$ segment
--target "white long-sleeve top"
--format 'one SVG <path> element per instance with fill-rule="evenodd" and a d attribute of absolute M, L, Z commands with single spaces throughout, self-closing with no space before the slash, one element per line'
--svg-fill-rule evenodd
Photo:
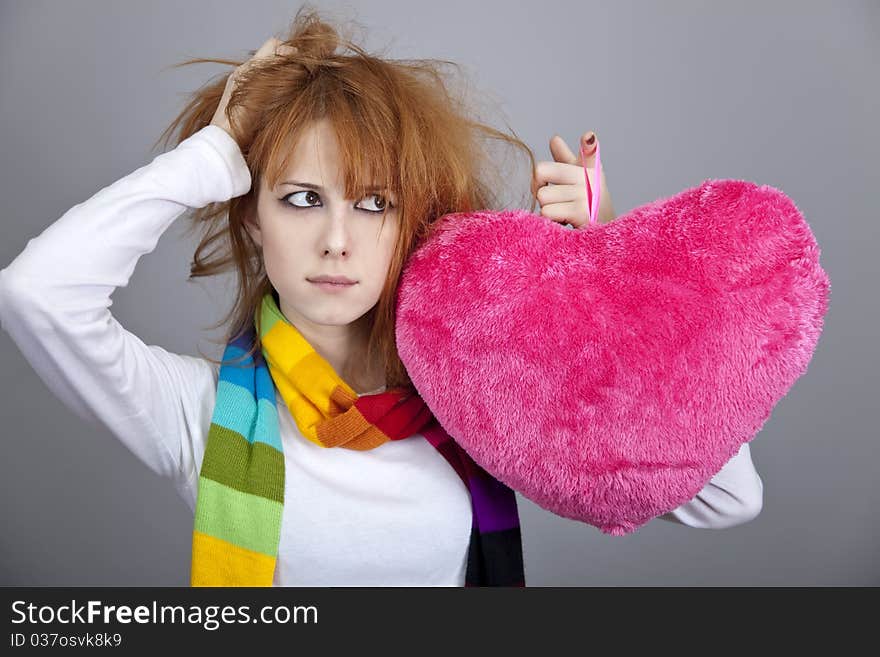
<path fill-rule="evenodd" d="M 111 315 L 111 293 L 128 282 L 140 257 L 154 250 L 162 233 L 188 208 L 198 208 L 245 194 L 252 184 L 249 169 L 235 140 L 221 128 L 210 125 L 69 210 L 34 239 L 0 274 L 0 324 L 50 390 L 78 417 L 105 427 L 153 471 L 169 479 L 194 513 L 198 477 L 214 407 L 219 366 L 203 358 L 173 353 L 155 345 L 147 345 Z M 280 395 L 276 398 L 285 460 L 285 500 L 274 586 L 463 586 L 472 515 L 469 491 L 445 459 L 422 435 L 363 451 L 321 448 L 303 437 Z M 760 513 L 763 487 L 746 444 L 694 498 L 660 518 L 695 527 L 722 528 L 746 522 Z"/>

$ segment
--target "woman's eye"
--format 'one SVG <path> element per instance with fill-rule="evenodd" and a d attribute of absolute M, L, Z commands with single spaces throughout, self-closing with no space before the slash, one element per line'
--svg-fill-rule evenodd
<path fill-rule="evenodd" d="M 362 208 L 370 212 L 382 213 L 385 210 L 386 204 L 390 207 L 394 207 L 385 197 L 379 194 L 371 194 L 363 198 L 366 199 L 371 199 L 375 209 Z"/>
<path fill-rule="evenodd" d="M 281 202 L 286 205 L 301 208 L 320 207 L 320 195 L 313 190 L 301 190 L 289 194 L 281 198 Z M 381 194 L 371 194 L 364 197 L 363 201 L 368 201 L 373 207 L 359 208 L 372 213 L 381 213 L 385 211 L 386 203 L 390 208 L 395 206 L 384 198 Z"/>
<path fill-rule="evenodd" d="M 320 196 L 313 190 L 304 190 L 302 191 L 293 192 L 283 197 L 282 201 L 286 202 L 294 197 L 304 194 L 306 196 L 300 197 L 300 200 L 304 200 L 306 204 L 305 205 L 294 203 L 288 203 L 294 207 L 301 208 L 314 207 L 316 204 L 312 201 L 320 200 Z"/>

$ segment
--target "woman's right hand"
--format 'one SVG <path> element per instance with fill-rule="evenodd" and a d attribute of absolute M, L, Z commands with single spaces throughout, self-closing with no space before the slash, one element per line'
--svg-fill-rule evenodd
<path fill-rule="evenodd" d="M 283 55 L 295 52 L 296 48 L 289 45 L 284 45 L 280 39 L 273 37 L 263 43 L 261 47 L 254 53 L 253 57 L 234 69 L 228 77 L 222 96 L 211 122 L 211 124 L 220 127 L 235 138 L 226 111 L 230 98 L 236 86 L 240 74 L 251 66 L 258 60 L 267 58 L 276 54 Z M 240 124 L 240 118 L 236 115 L 236 122 Z"/>

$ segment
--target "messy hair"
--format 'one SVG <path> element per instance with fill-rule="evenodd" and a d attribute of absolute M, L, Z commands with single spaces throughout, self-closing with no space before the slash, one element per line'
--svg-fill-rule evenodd
<path fill-rule="evenodd" d="M 241 73 L 225 113 L 251 174 L 252 184 L 247 194 L 191 211 L 189 231 L 201 229 L 201 240 L 195 251 L 188 280 L 235 270 L 238 275 L 233 307 L 213 328 L 226 325 L 225 342 L 240 337 L 253 323 L 255 312 L 266 292 L 275 292 L 266 272 L 260 249 L 246 229 L 247 218 L 256 216 L 257 196 L 263 175 L 271 189 L 285 171 L 300 136 L 316 120 L 327 119 L 340 146 L 346 197 L 361 199 L 376 182 L 398 198 L 399 234 L 383 290 L 377 303 L 358 322 L 369 339 L 350 362 L 384 367 L 386 387 L 415 389 L 397 352 L 395 333 L 395 302 L 399 278 L 411 253 L 426 240 L 435 221 L 447 213 L 499 208 L 503 179 L 500 161 L 488 148 L 490 142 L 519 149 L 528 156 L 532 172 L 536 166 L 533 152 L 509 127 L 510 135 L 475 119 L 463 93 L 455 93 L 443 65 L 462 70 L 456 63 L 440 59 L 398 60 L 370 54 L 306 4 L 296 14 L 282 43 L 296 48 L 289 54 L 276 55 L 256 62 Z M 193 93 L 182 111 L 158 138 L 166 144 L 176 130 L 175 145 L 209 124 L 219 104 L 230 70 Z M 174 66 L 213 62 L 238 68 L 242 61 L 197 57 Z M 341 375 L 349 384 L 360 379 L 355 367 Z M 248 118 L 247 127 L 236 122 L 239 107 Z M 262 348 L 257 330 L 256 341 L 248 356 Z"/>

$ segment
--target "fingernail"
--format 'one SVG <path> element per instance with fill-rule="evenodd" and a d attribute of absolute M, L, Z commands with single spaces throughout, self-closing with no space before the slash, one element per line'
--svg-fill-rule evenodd
<path fill-rule="evenodd" d="M 591 134 L 590 138 L 585 141 L 585 142 L 587 145 L 591 145 L 595 142 L 596 136 L 595 138 L 595 134 Z"/>

